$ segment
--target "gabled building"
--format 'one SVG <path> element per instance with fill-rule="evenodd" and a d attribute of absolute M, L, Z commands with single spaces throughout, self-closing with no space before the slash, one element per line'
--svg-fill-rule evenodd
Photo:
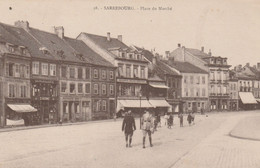
<path fill-rule="evenodd" d="M 145 90 L 147 84 L 148 74 L 148 61 L 145 60 L 143 55 L 139 52 L 129 47 L 122 42 L 122 36 L 118 36 L 118 38 L 112 38 L 108 32 L 106 36 L 102 36 L 85 33 L 81 33 L 77 38 L 78 40 L 82 40 L 85 44 L 112 64 L 117 67 L 116 77 L 117 107 L 117 111 L 131 109 L 135 113 L 140 113 L 140 108 L 150 108 L 153 106 L 147 101 L 147 96 Z"/>
<path fill-rule="evenodd" d="M 30 83 L 31 71 L 30 67 L 31 61 L 31 54 L 28 47 L 26 45 L 25 41 L 30 39 L 24 30 L 16 27 L 0 23 L 0 126 L 13 125 L 23 120 L 27 126 L 29 123 L 28 118 L 35 117 L 35 113 L 37 110 L 31 106 Z"/>
<path fill-rule="evenodd" d="M 212 56 L 211 50 L 207 53 L 204 52 L 204 47 L 201 48 L 201 50 L 191 48 L 187 48 L 178 44 L 178 48 L 171 52 L 169 57 L 173 57 L 175 61 L 188 62 L 208 72 L 209 74 L 209 95 L 210 107 L 210 111 L 217 111 L 228 110 L 230 105 L 229 104 L 228 81 L 229 74 L 228 73 L 231 66 L 227 64 L 227 58 L 222 57 L 218 56 Z"/>
<path fill-rule="evenodd" d="M 151 52 L 147 50 L 134 46 L 136 50 L 141 51 L 141 52 L 148 61 L 149 62 L 148 67 L 149 71 L 148 76 L 148 89 L 149 101 L 152 104 L 151 100 L 155 100 L 156 103 L 158 107 L 154 110 L 160 111 L 160 113 L 171 112 L 178 113 L 176 112 L 182 111 L 181 106 L 182 108 L 181 101 L 181 79 L 182 77 L 180 72 L 166 64 L 158 55 L 155 55 Z M 166 104 L 164 101 L 165 99 L 167 102 Z"/>
<path fill-rule="evenodd" d="M 105 118 L 111 118 L 110 110 L 115 109 L 115 95 L 114 91 L 115 85 L 115 79 L 114 75 L 115 71 L 115 67 L 92 50 L 79 40 L 69 38 L 64 36 L 64 27 L 54 27 L 54 34 L 29 27 L 28 23 L 19 21 L 21 22 L 16 22 L 16 26 L 23 27 L 30 36 L 34 38 L 37 43 L 42 46 L 38 49 L 45 55 L 44 59 L 33 56 L 32 65 L 32 93 L 33 103 L 38 107 L 42 114 L 43 118 L 42 122 L 54 123 L 61 121 L 69 121 L 71 122 Z"/>
<path fill-rule="evenodd" d="M 209 109 L 208 98 L 209 93 L 208 90 L 209 83 L 208 78 L 208 72 L 200 68 L 195 66 L 189 62 L 185 62 L 175 61 L 171 59 L 165 62 L 171 67 L 178 70 L 181 74 L 182 75 L 181 86 L 181 93 L 182 105 L 181 110 L 182 108 L 184 112 L 200 112 L 203 108 L 203 110 L 207 110 Z"/>

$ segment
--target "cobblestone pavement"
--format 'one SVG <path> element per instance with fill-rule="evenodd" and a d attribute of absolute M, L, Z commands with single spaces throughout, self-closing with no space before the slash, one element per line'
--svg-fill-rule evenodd
<path fill-rule="evenodd" d="M 165 168 L 190 168 L 218 167 L 221 168 L 229 167 L 240 168 L 260 168 L 259 164 L 260 160 L 259 155 L 260 142 L 233 138 L 228 135 L 231 130 L 243 117 L 260 116 L 260 112 L 254 111 L 252 112 L 241 112 L 219 113 L 211 114 L 207 117 L 204 115 L 197 115 L 195 119 L 195 125 L 188 126 L 185 116 L 185 125 L 181 128 L 179 127 L 178 118 L 174 118 L 175 126 L 171 129 L 167 129 L 164 125 L 153 134 L 153 141 L 154 147 L 142 148 L 142 131 L 136 130 L 133 137 L 133 148 L 125 148 L 124 135 L 121 131 L 122 119 L 115 122 L 101 122 L 79 125 L 50 127 L 0 133 L 0 168 L 74 168 L 86 167 L 89 168 L 100 168 L 107 167 L 120 168 L 125 167 L 130 168 L 134 167 Z M 139 121 L 137 118 L 136 123 L 139 129 Z"/>

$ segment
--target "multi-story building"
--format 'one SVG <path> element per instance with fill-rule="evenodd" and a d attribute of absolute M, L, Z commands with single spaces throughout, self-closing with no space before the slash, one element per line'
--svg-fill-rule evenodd
<path fill-rule="evenodd" d="M 28 118 L 33 116 L 36 109 L 31 106 L 30 85 L 30 62 L 31 56 L 28 49 L 25 45 L 22 40 L 27 38 L 23 35 L 27 33 L 22 29 L 0 23 L 0 77 L 1 75 L 0 84 L 0 117 L 1 115 L 0 125 L 2 126 L 15 124 L 15 120 L 19 122 L 20 119 L 24 119 L 26 126 L 28 123 Z"/>
<path fill-rule="evenodd" d="M 238 79 L 235 75 L 235 72 L 233 71 L 229 71 L 229 82 L 228 80 L 229 88 L 228 92 L 229 94 L 229 109 L 233 111 L 238 110 L 239 105 L 238 101 L 239 103 L 239 94 Z"/>
<path fill-rule="evenodd" d="M 182 108 L 184 112 L 194 111 L 195 112 L 199 112 L 203 109 L 204 110 L 208 110 L 209 106 L 208 101 L 208 87 L 209 83 L 208 78 L 208 72 L 193 65 L 193 64 L 186 62 L 173 61 L 173 59 L 169 59 L 166 63 L 175 69 L 176 69 L 180 72 L 182 76 L 181 91 L 181 95 L 183 103 L 183 107 Z"/>
<path fill-rule="evenodd" d="M 201 50 L 189 48 L 185 48 L 185 47 L 178 44 L 178 48 L 172 52 L 171 52 L 169 57 L 173 57 L 176 61 L 188 62 L 202 69 L 206 70 L 209 74 L 210 81 L 209 84 L 209 92 L 210 110 L 212 111 L 216 110 L 219 111 L 224 110 L 228 110 L 229 104 L 228 83 L 228 76 L 229 78 L 228 72 L 230 65 L 227 64 L 227 58 L 225 58 L 218 56 L 212 56 L 211 52 L 210 50 L 208 54 L 204 52 L 204 47 L 201 48 Z"/>
<path fill-rule="evenodd" d="M 97 53 L 113 64 L 118 67 L 116 75 L 116 79 L 117 105 L 117 112 L 121 109 L 127 110 L 128 109 L 132 109 L 133 112 L 139 113 L 141 108 L 148 108 L 152 107 L 148 101 L 145 94 L 145 89 L 147 84 L 148 74 L 148 61 L 145 60 L 143 55 L 139 52 L 129 47 L 122 42 L 122 36 L 118 36 L 118 38 L 111 38 L 109 32 L 106 36 L 102 36 L 85 33 L 82 33 L 76 38 L 82 41 Z"/>
<path fill-rule="evenodd" d="M 28 22 L 16 22 L 16 26 L 24 28 L 31 37 L 41 46 L 40 50 L 45 54 L 45 59 L 33 59 L 32 64 L 32 94 L 33 102 L 43 114 L 43 122 L 72 121 L 83 121 L 102 118 L 110 118 L 111 116 L 109 111 L 115 109 L 115 95 L 114 91 L 115 85 L 115 80 L 114 75 L 115 67 L 92 50 L 85 45 L 82 41 L 65 37 L 63 27 L 54 27 L 54 33 L 46 32 L 29 27 L 29 24 L 24 24 Z"/>
<path fill-rule="evenodd" d="M 156 55 L 149 51 L 135 46 L 137 50 L 141 51 L 145 58 L 148 60 L 149 64 L 148 66 L 149 70 L 148 77 L 149 75 L 148 81 L 148 85 L 150 93 L 149 94 L 149 101 L 152 105 L 151 99 L 156 100 L 154 104 L 156 103 L 158 107 L 157 108 L 161 113 L 166 112 L 172 112 L 177 113 L 182 110 L 181 97 L 181 77 L 182 79 L 181 73 L 177 70 L 173 68 L 168 65 Z M 157 82 L 153 84 L 156 80 L 157 78 Z M 166 100 L 168 103 L 163 102 Z M 160 99 L 162 100 L 157 100 Z"/>

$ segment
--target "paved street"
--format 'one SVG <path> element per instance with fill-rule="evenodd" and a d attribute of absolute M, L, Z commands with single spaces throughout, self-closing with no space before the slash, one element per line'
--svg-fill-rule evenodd
<path fill-rule="evenodd" d="M 260 116 L 260 111 L 252 111 L 250 112 L 236 112 L 216 113 L 208 114 L 208 118 L 204 115 L 197 115 L 195 119 L 195 125 L 188 127 L 185 116 L 185 124 L 183 128 L 179 128 L 178 117 L 173 118 L 175 124 L 172 129 L 168 129 L 164 126 L 153 134 L 153 139 L 154 147 L 149 147 L 147 142 L 146 149 L 142 149 L 142 134 L 140 130 L 135 131 L 133 139 L 133 148 L 125 148 L 124 135 L 121 131 L 122 120 L 107 122 L 86 123 L 82 125 L 60 126 L 0 133 L 0 143 L 1 147 L 0 158 L 0 168 L 13 168 L 17 167 L 28 168 L 61 168 L 86 167 L 90 168 L 113 167 L 137 167 L 188 168 L 192 168 L 196 167 L 201 168 L 260 168 L 260 141 L 255 141 L 231 137 L 229 134 L 233 129 L 238 127 L 238 123 L 244 119 L 249 117 Z M 139 128 L 139 120 L 136 120 L 137 128 Z"/>

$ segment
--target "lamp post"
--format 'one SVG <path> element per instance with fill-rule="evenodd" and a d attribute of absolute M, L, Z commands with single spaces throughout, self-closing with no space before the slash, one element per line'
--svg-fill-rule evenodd
<path fill-rule="evenodd" d="M 142 115 L 141 110 L 141 101 L 142 95 L 140 91 L 139 95 L 140 103 L 139 115 L 140 113 L 140 130 L 141 128 L 141 119 Z"/>

